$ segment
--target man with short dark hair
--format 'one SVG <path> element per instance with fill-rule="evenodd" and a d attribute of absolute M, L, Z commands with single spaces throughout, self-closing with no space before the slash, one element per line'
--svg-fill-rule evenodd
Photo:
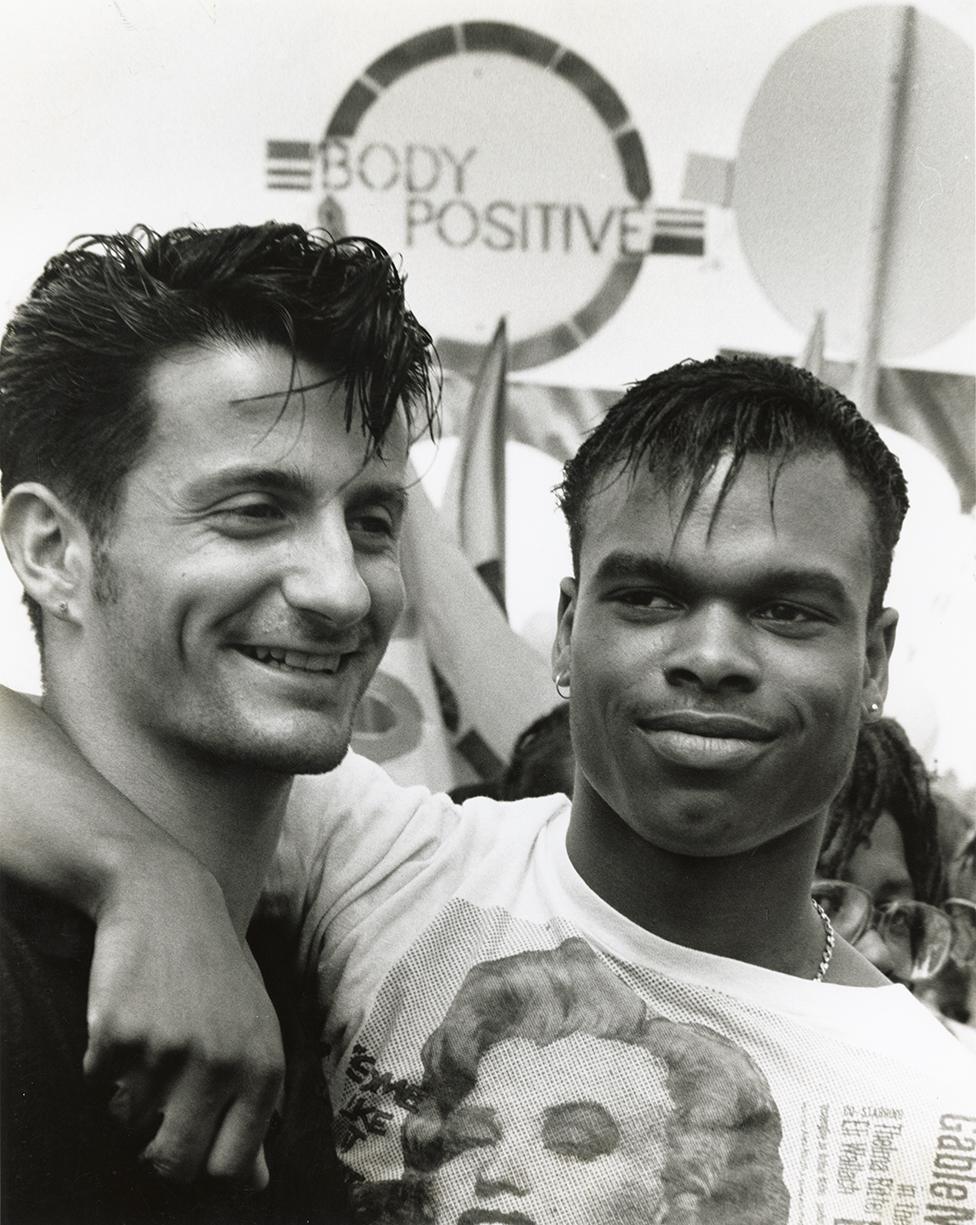
<path fill-rule="evenodd" d="M 400 276 L 384 250 L 364 240 L 331 243 L 292 224 L 91 236 L 52 259 L 7 328 L 0 354 L 0 461 L 3 467 L 3 539 L 24 589 L 42 650 L 45 711 L 84 758 L 212 874 L 238 940 L 244 940 L 280 830 L 292 774 L 332 770 L 346 753 L 355 707 L 381 657 L 403 602 L 397 545 L 403 509 L 407 444 L 415 419 L 431 422 L 430 339 L 405 308 Z M 93 929 L 85 918 L 28 887 L 4 888 L 3 1219 L 9 1225 L 82 1221 L 332 1219 L 341 1211 L 341 1184 L 328 1164 L 328 1120 L 315 1057 L 300 1060 L 297 996 L 287 977 L 275 995 L 288 1050 L 284 1114 L 269 1145 L 272 1189 L 259 1196 L 232 1195 L 226 1178 L 184 1193 L 147 1173 L 153 1163 L 167 1171 L 170 1128 L 205 1137 L 214 1175 L 241 1175 L 263 1133 L 230 1106 L 236 1095 L 266 1122 L 281 1080 L 278 1025 L 257 987 L 245 982 L 246 1013 L 228 1023 L 247 1048 L 244 1068 L 227 1067 L 219 1023 L 212 1027 L 161 1122 L 119 1085 L 112 1106 L 138 1141 L 109 1126 L 104 1101 L 81 1082 Z M 135 1159 L 148 1140 L 148 1167 Z M 173 1083 L 173 1066 L 154 1069 Z M 42 786 L 40 802 L 59 804 Z"/>
<path fill-rule="evenodd" d="M 976 1072 L 970 1056 L 914 1000 L 836 935 L 810 891 L 829 808 L 849 771 L 860 726 L 880 717 L 897 615 L 882 600 L 907 497 L 898 464 L 854 406 L 808 374 L 771 360 L 748 358 L 683 363 L 633 386 L 567 465 L 561 499 L 570 527 L 575 574 L 562 582 L 552 668 L 559 693 L 568 694 L 576 773 L 572 801 L 557 796 L 505 804 L 475 797 L 460 808 L 422 788 L 399 789 L 376 767 L 351 754 L 326 777 L 296 781 L 273 885 L 287 898 L 320 1024 L 340 1148 L 364 1216 L 388 1210 L 381 1188 L 416 1173 L 421 1184 L 396 1192 L 408 1220 L 526 1221 L 530 1162 L 545 1161 L 565 1219 L 586 1225 L 583 1191 L 612 1187 L 629 1159 L 630 1126 L 592 1092 L 593 1068 L 533 1053 L 485 1038 L 500 1068 L 491 1101 L 463 1079 L 465 1053 L 446 1034 L 436 1099 L 424 1078 L 425 1046 L 470 977 L 493 978 L 499 962 L 580 942 L 654 1014 L 678 1025 L 701 1026 L 742 1050 L 767 1087 L 783 1135 L 765 1167 L 786 1189 L 766 1203 L 777 1220 L 911 1220 L 954 1170 L 953 1201 L 969 1196 Z M 704 1178 L 664 1187 L 660 1204 L 621 1218 L 657 1222 L 745 1222 L 758 1187 L 745 1164 L 716 1201 Z M 75 770 L 89 828 L 101 834 L 76 855 L 102 894 L 123 878 L 109 850 L 138 817 Z M 400 1140 L 438 1110 L 437 1190 L 431 1202 L 423 1169 L 404 1161 Z M 144 922 L 115 953 L 116 973 L 150 949 L 142 998 L 161 998 L 152 981 L 170 953 Z M 756 1116 L 733 1139 L 702 1128 L 701 1169 L 715 1166 L 715 1144 L 762 1148 L 768 1136 Z M 3 792 L 48 845 L 51 835 L 15 769 Z M 489 1028 L 503 1040 L 518 1019 L 519 993 L 501 990 Z M 589 999 L 575 978 L 590 973 L 576 958 L 561 970 L 556 998 Z M 558 1112 L 520 1071 L 531 1066 L 561 1079 Z M 659 1076 L 653 1107 L 667 1117 L 677 1103 Z M 143 1098 L 165 1109 L 166 1093 L 152 1085 Z M 438 1204 L 464 1202 L 460 1217 L 439 1215 Z M 632 1070 L 625 1062 L 604 1074 L 625 1083 Z M 69 769 L 62 752 L 50 773 L 63 779 Z M 118 996 L 110 981 L 98 992 L 103 1004 Z M 686 1151 L 683 1179 L 697 1157 Z"/>

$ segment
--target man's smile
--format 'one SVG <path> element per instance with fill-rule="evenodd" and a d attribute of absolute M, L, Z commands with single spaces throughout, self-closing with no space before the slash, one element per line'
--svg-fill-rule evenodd
<path fill-rule="evenodd" d="M 734 769 L 746 766 L 762 754 L 766 746 L 774 737 L 774 733 L 764 725 L 743 717 L 702 711 L 680 710 L 637 719 L 637 726 L 656 754 L 674 765 L 696 769 Z"/>
<path fill-rule="evenodd" d="M 236 649 L 259 662 L 281 669 L 306 672 L 335 674 L 346 655 L 351 652 L 331 652 L 327 653 L 302 651 L 283 647 L 239 645 Z"/>
<path fill-rule="evenodd" d="M 639 718 L 638 722 L 644 731 L 673 731 L 711 739 L 729 739 L 763 741 L 772 740 L 774 733 L 767 726 L 742 716 L 709 711 L 679 709 Z"/>

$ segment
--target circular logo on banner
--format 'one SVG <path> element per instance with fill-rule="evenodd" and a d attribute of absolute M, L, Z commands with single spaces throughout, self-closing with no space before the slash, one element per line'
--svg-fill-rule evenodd
<path fill-rule="evenodd" d="M 416 696 L 399 678 L 381 670 L 374 675 L 367 692 L 358 705 L 351 739 L 352 749 L 374 761 L 381 763 L 413 751 L 420 746 L 423 734 L 424 712 Z"/>
<path fill-rule="evenodd" d="M 619 308 L 636 279 L 645 256 L 656 250 L 650 174 L 641 140 L 617 91 L 582 58 L 554 41 L 517 26 L 493 22 L 471 22 L 432 29 L 393 48 L 370 65 L 343 97 L 318 146 L 323 191 L 318 220 L 334 232 L 370 235 L 404 256 L 412 307 L 435 336 L 445 364 L 465 369 L 479 359 L 501 316 L 507 317 L 510 369 L 535 367 L 569 352 L 598 330 Z"/>

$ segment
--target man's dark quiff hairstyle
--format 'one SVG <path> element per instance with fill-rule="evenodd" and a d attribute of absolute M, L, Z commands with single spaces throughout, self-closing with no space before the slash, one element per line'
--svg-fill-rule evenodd
<path fill-rule="evenodd" d="M 847 880 L 851 858 L 858 847 L 868 842 L 877 819 L 886 811 L 896 822 L 904 845 L 906 866 L 913 884 L 915 899 L 938 906 L 945 900 L 948 886 L 938 835 L 938 815 L 925 765 L 898 722 L 888 717 L 861 726 L 851 772 L 831 807 L 818 863 L 820 877 Z"/>
<path fill-rule="evenodd" d="M 797 454 L 837 452 L 869 499 L 873 513 L 871 526 L 873 565 L 870 617 L 880 612 L 890 572 L 891 558 L 908 505 L 907 488 L 899 464 L 873 427 L 848 399 L 803 369 L 763 356 L 737 356 L 682 362 L 632 385 L 566 464 L 557 495 L 569 527 L 573 563 L 577 578 L 588 503 L 601 478 L 636 473 L 642 464 L 659 476 L 666 489 L 688 484 L 683 519 L 724 455 L 732 457 L 720 491 L 716 513 L 748 455 L 771 457 L 770 504 L 772 509 L 776 480 L 784 464 Z"/>
<path fill-rule="evenodd" d="M 357 416 L 364 439 L 364 458 L 379 455 L 389 426 L 401 408 L 412 434 L 433 429 L 438 400 L 432 339 L 405 306 L 402 277 L 385 249 L 363 237 L 334 241 L 324 232 L 271 222 L 218 229 L 180 228 L 161 235 L 142 225 L 125 234 L 83 235 L 51 259 L 8 325 L 0 350 L 0 464 L 3 494 L 26 479 L 44 482 L 79 514 L 97 547 L 109 534 L 124 478 L 141 457 L 150 436 L 154 413 L 144 389 L 151 363 L 186 345 L 268 342 L 284 346 L 293 356 L 325 367 L 345 391 L 345 426 L 350 431 Z M 27 601 L 36 631 L 40 626 L 40 610 Z M 300 391 L 294 369 L 289 393 Z"/>

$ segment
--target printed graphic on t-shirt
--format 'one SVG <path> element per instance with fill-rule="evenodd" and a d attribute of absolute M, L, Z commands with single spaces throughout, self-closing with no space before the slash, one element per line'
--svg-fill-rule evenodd
<path fill-rule="evenodd" d="M 341 991 L 327 1043 L 336 1042 L 333 1090 L 338 1148 L 349 1171 L 358 1221 L 380 1223 L 630 1225 L 949 1225 L 976 1220 L 976 1095 L 961 1051 L 958 1080 L 933 1082 L 924 1060 L 897 1057 L 806 1021 L 802 1006 L 791 1016 L 702 982 L 684 982 L 593 947 L 572 924 L 557 916 L 539 922 L 453 897 L 384 974 L 366 1016 L 354 1031 L 344 1030 Z"/>
<path fill-rule="evenodd" d="M 376 1218 L 463 1225 L 490 1221 L 537 1225 L 554 1220 L 620 1225 L 681 1220 L 786 1225 L 790 1207 L 779 1155 L 781 1120 L 764 1075 L 742 1049 L 705 1026 L 676 1023 L 650 1013 L 643 1001 L 609 971 L 583 939 L 570 938 L 553 949 L 531 950 L 476 965 L 467 973 L 444 1018 L 423 1044 L 421 1084 L 399 1092 L 406 1111 L 400 1130 L 403 1170 L 399 1179 L 357 1189 L 357 1201 Z M 354 1163 L 354 1118 L 340 1109 L 343 1146 Z M 346 1072 L 354 1082 L 369 1065 L 361 1063 Z"/>

